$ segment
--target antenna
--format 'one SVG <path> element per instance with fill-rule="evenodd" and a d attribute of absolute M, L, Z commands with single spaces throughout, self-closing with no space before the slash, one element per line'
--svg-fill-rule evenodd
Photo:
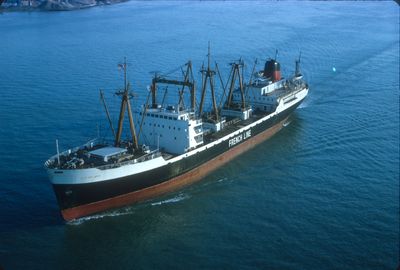
<path fill-rule="evenodd" d="M 202 65 L 202 67 L 201 71 L 202 75 L 202 89 L 201 100 L 200 102 L 198 116 L 199 114 L 200 118 L 203 112 L 204 99 L 207 86 L 207 82 L 209 82 L 212 98 L 212 103 L 214 111 L 213 112 L 216 121 L 219 121 L 218 110 L 215 97 L 214 79 L 214 75 L 217 73 L 213 70 L 211 70 L 210 65 L 210 42 L 208 42 L 208 66 L 206 71 Z"/>
<path fill-rule="evenodd" d="M 278 53 L 278 50 L 276 48 L 275 59 L 274 60 L 276 61 Z"/>
<path fill-rule="evenodd" d="M 301 56 L 301 50 L 299 56 L 298 60 L 295 61 L 295 76 L 297 77 L 301 76 L 300 66 Z"/>
<path fill-rule="evenodd" d="M 125 91 L 129 90 L 127 88 L 127 66 L 126 57 L 124 57 L 124 61 L 123 65 L 124 69 L 123 67 L 124 71 L 124 83 Z"/>
<path fill-rule="evenodd" d="M 207 54 L 208 58 L 208 70 L 210 70 L 210 55 L 211 57 L 210 50 L 210 41 L 208 41 L 208 56 Z"/>
<path fill-rule="evenodd" d="M 60 157 L 59 150 L 58 139 L 56 139 L 56 145 L 57 153 L 58 165 L 60 165 Z"/>

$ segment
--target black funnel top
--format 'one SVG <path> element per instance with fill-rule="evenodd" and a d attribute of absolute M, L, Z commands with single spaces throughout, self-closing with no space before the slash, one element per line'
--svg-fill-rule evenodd
<path fill-rule="evenodd" d="M 264 76 L 268 78 L 272 78 L 275 71 L 280 71 L 280 64 L 276 60 L 270 59 L 266 61 L 264 69 Z"/>

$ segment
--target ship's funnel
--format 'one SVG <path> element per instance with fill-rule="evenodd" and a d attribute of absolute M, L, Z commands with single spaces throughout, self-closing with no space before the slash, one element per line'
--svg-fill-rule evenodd
<path fill-rule="evenodd" d="M 275 60 L 271 59 L 266 61 L 264 71 L 264 76 L 267 78 L 272 78 L 270 79 L 274 82 L 277 81 L 281 79 L 280 66 L 279 62 L 278 62 Z"/>

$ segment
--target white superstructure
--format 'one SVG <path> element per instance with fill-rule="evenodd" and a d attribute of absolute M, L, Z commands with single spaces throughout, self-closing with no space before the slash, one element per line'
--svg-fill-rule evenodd
<path fill-rule="evenodd" d="M 277 108 L 281 101 L 287 103 L 294 99 L 298 98 L 298 93 L 303 90 L 307 89 L 306 84 L 302 79 L 302 75 L 296 76 L 296 75 L 288 79 L 282 79 L 274 82 L 271 80 L 259 74 L 258 75 L 255 80 L 252 84 L 246 86 L 246 90 L 247 94 L 246 99 L 247 102 L 252 105 L 253 110 L 259 110 L 267 112 L 274 112 Z M 233 93 L 233 100 L 236 102 L 240 102 L 240 93 L 238 90 Z M 303 92 L 299 95 L 302 96 Z"/>
<path fill-rule="evenodd" d="M 203 128 L 201 119 L 196 119 L 194 112 L 187 110 L 180 111 L 179 109 L 171 105 L 165 108 L 160 106 L 156 108 L 148 108 L 142 107 L 142 110 L 136 112 L 136 116 L 138 127 L 142 121 L 141 127 L 141 131 L 138 137 L 139 144 L 143 144 L 155 146 L 164 152 L 175 154 L 182 154 L 202 144 L 203 144 Z"/>

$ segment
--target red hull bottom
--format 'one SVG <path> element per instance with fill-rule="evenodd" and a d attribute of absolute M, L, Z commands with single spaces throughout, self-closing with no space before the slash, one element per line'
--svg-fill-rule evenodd
<path fill-rule="evenodd" d="M 125 206 L 134 203 L 150 199 L 179 189 L 190 184 L 197 182 L 213 171 L 230 161 L 236 157 L 271 137 L 280 130 L 287 119 L 280 122 L 263 132 L 245 141 L 239 145 L 208 161 L 190 171 L 172 179 L 157 185 L 152 186 L 144 189 L 122 195 L 104 200 L 63 210 L 61 212 L 64 219 L 68 221 L 100 212 Z"/>

